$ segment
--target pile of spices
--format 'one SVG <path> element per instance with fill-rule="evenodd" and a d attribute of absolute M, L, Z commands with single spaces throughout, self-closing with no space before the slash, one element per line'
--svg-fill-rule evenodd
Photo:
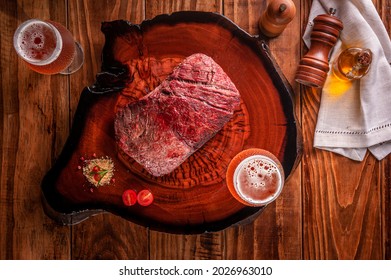
<path fill-rule="evenodd" d="M 98 187 L 110 184 L 114 178 L 113 179 L 114 171 L 114 162 L 108 157 L 84 160 L 84 164 L 82 170 L 84 175 L 88 182 L 92 184 L 93 186 Z"/>

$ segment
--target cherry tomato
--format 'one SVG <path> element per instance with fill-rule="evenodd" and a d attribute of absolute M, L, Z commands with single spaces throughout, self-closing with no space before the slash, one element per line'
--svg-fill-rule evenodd
<path fill-rule="evenodd" d="M 149 190 L 145 189 L 139 192 L 137 196 L 137 202 L 142 206 L 146 206 L 151 205 L 154 199 L 153 195 Z"/>
<path fill-rule="evenodd" d="M 126 189 L 122 195 L 122 198 L 123 202 L 126 206 L 130 206 L 134 205 L 137 201 L 137 195 L 135 191 L 131 189 L 128 189 L 127 191 Z"/>
<path fill-rule="evenodd" d="M 95 173 L 93 177 L 96 182 L 99 182 L 101 179 L 102 178 L 100 174 L 97 173 L 96 175 Z"/>
<path fill-rule="evenodd" d="M 97 165 L 95 165 L 92 169 L 93 172 L 97 172 L 100 171 L 100 167 Z"/>

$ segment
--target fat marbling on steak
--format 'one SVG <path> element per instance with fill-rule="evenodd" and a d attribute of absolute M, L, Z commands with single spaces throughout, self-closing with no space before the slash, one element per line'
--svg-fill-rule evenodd
<path fill-rule="evenodd" d="M 151 92 L 136 102 L 129 104 L 117 113 L 115 120 L 115 131 L 117 143 L 120 149 L 140 164 L 151 174 L 155 176 L 160 176 L 170 173 L 188 158 L 192 154 L 214 136 L 232 117 L 235 109 L 240 105 L 240 95 L 234 84 L 218 64 L 211 58 L 203 54 L 194 54 L 184 59 L 162 83 Z"/>

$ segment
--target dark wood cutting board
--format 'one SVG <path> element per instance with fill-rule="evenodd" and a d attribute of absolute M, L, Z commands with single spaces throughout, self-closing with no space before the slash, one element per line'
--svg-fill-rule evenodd
<path fill-rule="evenodd" d="M 237 223 L 250 220 L 261 212 L 262 208 L 247 207 L 239 203 L 230 195 L 225 182 L 225 173 L 230 160 L 242 150 L 255 147 L 268 150 L 277 156 L 283 165 L 286 177 L 293 171 L 301 156 L 301 138 L 294 114 L 294 105 L 292 101 L 292 90 L 273 59 L 265 42 L 260 38 L 249 35 L 225 17 L 215 13 L 197 12 L 179 12 L 168 15 L 161 15 L 137 25 L 124 21 L 104 22 L 101 27 L 106 39 L 102 57 L 102 72 L 97 75 L 96 83 L 82 92 L 69 138 L 56 163 L 43 179 L 42 188 L 44 209 L 49 216 L 63 224 L 75 224 L 97 213 L 110 212 L 136 223 L 161 231 L 180 233 L 197 233 L 220 230 Z M 116 112 L 129 103 L 137 100 L 151 91 L 186 57 L 195 53 L 203 53 L 211 57 L 221 66 L 237 87 L 241 95 L 241 106 L 224 128 L 173 172 L 161 177 L 153 177 L 134 161 L 117 150 L 113 125 Z M 115 168 L 114 175 L 115 181 L 106 186 L 91 188 L 80 170 L 81 158 L 91 158 L 110 157 L 114 162 Z M 122 193 L 127 189 L 150 189 L 155 199 L 152 205 L 145 207 L 138 205 L 127 207 L 122 203 Z"/>

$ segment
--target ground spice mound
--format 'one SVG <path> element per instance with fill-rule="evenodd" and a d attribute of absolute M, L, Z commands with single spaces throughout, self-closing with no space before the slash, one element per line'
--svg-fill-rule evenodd
<path fill-rule="evenodd" d="M 109 157 L 103 157 L 105 158 L 100 158 L 88 160 L 84 160 L 83 174 L 89 183 L 96 187 L 107 185 L 111 183 L 114 173 L 114 163 Z"/>

